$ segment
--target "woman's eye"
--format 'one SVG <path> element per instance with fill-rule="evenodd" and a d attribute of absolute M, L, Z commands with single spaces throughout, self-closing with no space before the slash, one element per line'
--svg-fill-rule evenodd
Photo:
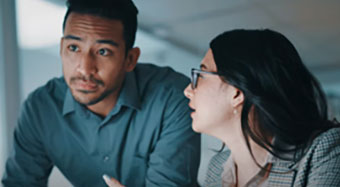
<path fill-rule="evenodd" d="M 103 56 L 107 56 L 111 54 L 111 51 L 107 49 L 103 49 L 105 48 L 101 49 L 98 51 L 99 55 Z"/>
<path fill-rule="evenodd" d="M 199 78 L 204 78 L 204 76 L 203 75 L 199 73 L 197 76 Z"/>
<path fill-rule="evenodd" d="M 74 45 L 69 45 L 68 48 L 70 51 L 75 52 L 79 51 L 79 50 L 78 46 Z"/>

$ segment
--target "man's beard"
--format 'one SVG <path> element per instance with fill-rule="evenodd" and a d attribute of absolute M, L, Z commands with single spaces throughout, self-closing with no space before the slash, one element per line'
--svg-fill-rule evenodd
<path fill-rule="evenodd" d="M 70 80 L 70 84 L 72 84 L 74 82 L 78 81 L 78 80 L 87 82 L 88 81 L 95 84 L 100 86 L 104 86 L 104 82 L 100 80 L 96 79 L 92 76 L 87 77 L 83 76 L 77 76 L 75 77 L 71 77 Z"/>
<path fill-rule="evenodd" d="M 101 101 L 107 96 L 116 90 L 114 87 L 113 89 L 104 91 L 100 96 L 94 99 L 87 102 L 83 102 L 81 98 L 76 96 L 77 95 L 72 93 L 72 94 L 75 99 L 75 100 L 84 105 L 93 105 Z M 91 84 L 95 84 L 97 86 L 104 86 L 104 82 L 100 80 L 96 79 L 92 76 L 87 77 L 83 76 L 78 76 L 74 77 L 71 77 L 70 81 L 70 85 L 71 85 L 77 81 L 81 81 L 90 82 Z M 80 92 L 86 95 L 86 94 L 90 94 L 94 93 L 93 91 L 83 90 L 73 90 L 76 92 Z"/>
<path fill-rule="evenodd" d="M 101 101 L 116 90 L 117 89 L 110 89 L 112 90 L 107 90 L 103 93 L 97 98 L 94 99 L 87 102 L 81 102 L 80 99 L 74 96 L 75 100 L 76 100 L 80 103 L 84 105 L 89 106 L 96 104 Z M 89 94 L 92 93 L 84 90 L 78 90 L 78 92 L 81 92 L 85 94 Z"/>

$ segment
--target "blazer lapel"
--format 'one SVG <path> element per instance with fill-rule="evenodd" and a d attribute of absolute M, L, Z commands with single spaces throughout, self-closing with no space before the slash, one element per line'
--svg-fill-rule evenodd
<path fill-rule="evenodd" d="M 268 179 L 268 186 L 274 187 L 277 186 L 283 187 L 289 186 L 293 186 L 297 172 L 294 162 L 289 161 L 277 160 L 277 161 L 273 163 Z"/>

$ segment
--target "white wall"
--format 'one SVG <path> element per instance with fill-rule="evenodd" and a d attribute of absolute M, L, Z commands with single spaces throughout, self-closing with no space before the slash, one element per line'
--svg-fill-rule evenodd
<path fill-rule="evenodd" d="M 1 177 L 3 172 L 5 158 L 6 158 L 9 152 L 11 141 L 11 135 L 16 122 L 19 106 L 19 91 L 20 93 L 19 86 L 18 59 L 17 51 L 18 51 L 16 31 L 15 1 L 11 0 L 0 0 L 0 69 L 0 112 L 1 112 L 0 119 L 0 160 L 0 164 L 1 168 L 0 171 Z"/>
<path fill-rule="evenodd" d="M 6 142 L 5 144 L 6 139 L 5 132 L 5 126 L 4 113 L 5 109 L 4 106 L 5 94 L 4 92 L 5 88 L 3 76 L 4 74 L 4 68 L 3 49 L 3 42 L 0 42 L 0 175 L 2 176 L 4 166 L 5 156 L 7 155 L 3 154 L 6 152 L 5 148 Z M 3 41 L 3 34 L 2 29 L 3 31 L 2 22 L 2 14 L 0 14 L 0 41 Z M 1 3 L 0 5 L 1 7 Z"/>

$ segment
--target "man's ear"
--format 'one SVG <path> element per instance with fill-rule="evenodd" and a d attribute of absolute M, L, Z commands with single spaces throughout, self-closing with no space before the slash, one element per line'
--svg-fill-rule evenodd
<path fill-rule="evenodd" d="M 243 104 L 244 102 L 244 95 L 242 91 L 234 87 L 233 86 L 232 102 L 232 106 L 235 108 Z"/>
<path fill-rule="evenodd" d="M 135 48 L 130 49 L 128 52 L 126 59 L 126 72 L 131 72 L 135 67 L 137 63 L 138 59 L 140 55 L 140 49 L 137 47 L 133 47 Z"/>

